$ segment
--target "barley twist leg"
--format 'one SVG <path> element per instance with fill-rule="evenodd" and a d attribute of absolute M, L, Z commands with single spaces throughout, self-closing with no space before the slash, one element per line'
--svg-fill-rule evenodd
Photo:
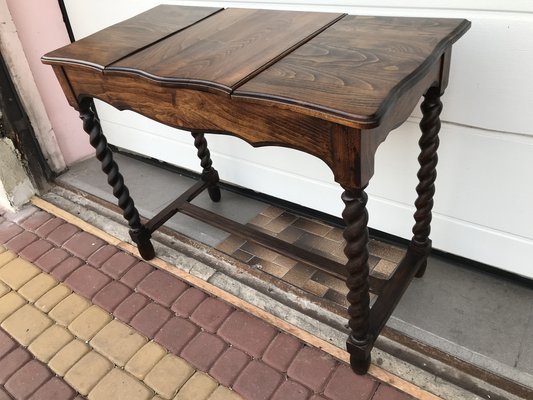
<path fill-rule="evenodd" d="M 130 228 L 129 233 L 133 241 L 137 244 L 139 252 L 143 259 L 152 259 L 155 255 L 154 249 L 150 241 L 151 233 L 142 225 L 139 214 L 130 195 L 127 187 L 116 163 L 113 159 L 113 155 L 108 145 L 101 128 L 100 122 L 91 108 L 93 103 L 89 97 L 80 102 L 79 110 L 81 118 L 83 122 L 83 129 L 89 134 L 90 140 L 90 144 L 96 149 L 96 157 L 101 163 L 102 170 L 106 173 L 108 184 L 113 188 L 113 194 L 118 200 L 118 204 L 123 212 L 123 216 L 128 222 Z"/>
<path fill-rule="evenodd" d="M 439 144 L 439 139 L 438 134 L 440 130 L 441 124 L 439 116 L 442 110 L 442 104 L 440 100 L 440 93 L 439 88 L 433 87 L 428 90 L 421 105 L 421 110 L 423 115 L 420 125 L 422 135 L 419 141 L 419 146 L 421 150 L 418 160 L 420 165 L 419 173 L 417 174 L 419 182 L 416 188 L 418 196 L 415 202 L 416 211 L 414 215 L 415 223 L 412 230 L 413 233 L 412 244 L 416 246 L 425 247 L 430 246 L 430 228 L 432 217 L 433 197 L 435 193 L 436 168 L 438 160 L 437 151 Z M 423 277 L 427 264 L 427 258 L 417 272 L 416 277 Z"/>
<path fill-rule="evenodd" d="M 208 188 L 208 193 L 212 201 L 217 202 L 221 200 L 221 193 L 218 185 L 219 179 L 218 173 L 212 166 L 212 162 L 206 139 L 203 132 L 191 132 L 194 139 L 194 144 L 197 150 L 197 155 L 201 162 L 201 166 L 203 170 L 202 175 L 202 179 L 209 184 Z"/>
<path fill-rule="evenodd" d="M 343 235 L 346 242 L 344 252 L 348 260 L 346 266 L 348 273 L 347 284 L 349 291 L 347 297 L 349 304 L 348 310 L 349 318 L 349 325 L 351 332 L 347 342 L 347 348 L 351 355 L 351 367 L 358 374 L 365 374 L 369 368 L 370 362 L 371 339 L 369 335 L 369 316 L 370 310 L 369 305 L 370 301 L 369 297 L 368 234 L 368 213 L 366 209 L 367 196 L 363 188 L 356 190 L 345 190 L 342 196 L 345 207 L 342 216 L 346 224 Z"/>

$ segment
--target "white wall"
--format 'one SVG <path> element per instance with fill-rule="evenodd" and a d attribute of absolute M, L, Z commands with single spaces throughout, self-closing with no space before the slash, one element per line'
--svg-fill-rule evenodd
<path fill-rule="evenodd" d="M 533 278 L 533 150 L 533 1 L 512 1 L 438 0 L 431 2 L 416 0 L 396 1 L 389 0 L 361 1 L 336 0 L 332 2 L 307 0 L 273 1 L 165 1 L 172 4 L 266 8 L 342 12 L 353 14 L 467 18 L 472 21 L 472 29 L 454 46 L 449 88 L 443 98 L 444 106 L 432 240 L 436 248 Z M 235 138 L 209 136 L 214 162 L 222 179 L 338 216 L 342 212 L 341 191 L 328 168 L 320 160 L 293 150 L 274 148 L 253 149 Z M 416 109 L 411 118 L 391 135 L 378 151 L 375 175 L 368 189 L 371 227 L 410 239 L 416 185 L 418 124 L 420 112 Z M 99 113 L 111 143 L 190 169 L 200 170 L 190 136 L 147 120 L 130 112 L 119 112 L 99 102 Z M 80 38 L 158 4 L 158 1 L 96 0 L 91 1 L 65 0 L 76 38 Z"/>

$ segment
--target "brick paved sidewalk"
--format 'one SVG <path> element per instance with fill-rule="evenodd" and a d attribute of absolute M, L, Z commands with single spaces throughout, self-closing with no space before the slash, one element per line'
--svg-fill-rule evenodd
<path fill-rule="evenodd" d="M 0 214 L 0 399 L 69 399 L 86 397 L 90 399 L 152 399 L 231 400 L 235 399 L 310 400 L 404 400 L 412 397 L 368 376 L 355 376 L 346 364 L 286 333 L 266 322 L 164 271 L 160 270 L 47 212 L 38 210 L 20 221 L 13 222 Z"/>

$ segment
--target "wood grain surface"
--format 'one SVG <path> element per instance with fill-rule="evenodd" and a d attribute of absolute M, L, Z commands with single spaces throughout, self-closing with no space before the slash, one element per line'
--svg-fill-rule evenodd
<path fill-rule="evenodd" d="M 202 22 L 115 63 L 108 68 L 109 73 L 116 71 L 129 72 L 146 76 L 155 80 L 189 87 L 214 88 L 230 93 L 232 89 L 260 71 L 343 16 L 343 14 L 295 12 L 287 11 L 243 9 L 227 9 Z"/>
<path fill-rule="evenodd" d="M 219 8 L 189 7 L 179 7 L 168 5 L 160 5 L 138 15 L 114 25 L 73 43 L 49 53 L 43 57 L 43 61 L 48 63 L 55 62 L 61 62 L 86 65 L 101 69 L 143 47 L 152 44 L 168 35 L 183 29 L 222 9 Z"/>
<path fill-rule="evenodd" d="M 43 62 L 65 66 L 71 64 L 85 65 L 102 70 L 107 76 L 122 75 L 144 78 L 163 87 L 178 87 L 230 94 L 224 101 L 254 102 L 274 106 L 359 129 L 371 129 L 379 126 L 384 115 L 395 107 L 403 107 L 398 103 L 404 91 L 425 80 L 435 64 L 442 63 L 442 57 L 452 45 L 470 26 L 469 21 L 457 19 L 350 16 L 342 14 L 246 9 L 224 9 L 172 6 L 159 6 L 153 9 L 44 56 Z M 435 85 L 445 86 L 446 82 L 435 81 Z M 447 80 L 447 71 L 443 71 L 442 77 Z"/>
<path fill-rule="evenodd" d="M 470 26 L 466 20 L 385 17 L 347 16 L 236 90 L 233 95 L 241 98 L 260 99 L 270 102 L 274 101 L 293 105 L 309 112 L 318 112 L 350 121 L 356 121 L 368 127 L 376 127 L 388 104 L 399 97 L 400 91 L 423 77 L 444 52 Z"/>

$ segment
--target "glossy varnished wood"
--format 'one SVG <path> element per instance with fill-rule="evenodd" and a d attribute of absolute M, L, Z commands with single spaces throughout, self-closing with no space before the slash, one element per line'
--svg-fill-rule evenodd
<path fill-rule="evenodd" d="M 43 59 L 53 62 L 79 64 L 101 69 L 122 58 L 173 33 L 177 32 L 221 10 L 217 8 L 191 7 L 178 7 L 167 5 L 160 5 L 150 10 L 114 25 L 64 47 L 47 54 Z"/>
<path fill-rule="evenodd" d="M 468 29 L 470 23 L 464 20 L 380 17 L 347 16 L 264 71 L 258 76 L 242 85 L 234 92 L 234 96 L 268 102 L 276 101 L 283 104 L 297 107 L 303 112 L 362 128 L 370 128 L 378 126 L 385 111 L 401 99 L 399 95 L 427 74 L 433 65 L 450 45 Z"/>
<path fill-rule="evenodd" d="M 350 333 L 347 344 L 353 370 L 361 374 L 367 371 L 374 342 L 413 277 L 422 275 L 431 244 L 429 237 L 436 168 L 441 105 L 439 98 L 447 87 L 452 45 L 470 26 L 467 20 L 347 16 L 339 14 L 233 9 L 222 10 L 172 6 L 161 6 L 43 57 L 43 62 L 51 64 L 70 104 L 79 111 L 96 152 L 130 227 L 130 233 L 144 258 L 154 257 L 150 235 L 176 212 L 181 212 L 266 246 L 298 261 L 308 263 L 339 278 L 347 277 Z M 344 189 L 343 197 L 347 264 L 343 266 L 191 204 L 192 199 L 206 188 L 214 201 L 219 201 L 218 178 L 204 136 L 205 132 L 235 135 L 254 146 L 278 145 L 297 149 L 320 158 L 332 169 L 335 179 Z M 121 110 L 131 110 L 170 126 L 191 131 L 203 170 L 202 180 L 166 207 L 147 223 L 142 223 L 95 116 L 90 108 L 92 98 L 98 98 Z M 391 130 L 406 120 L 423 94 L 426 98 L 422 105 L 420 170 L 413 237 L 407 254 L 389 281 L 369 277 L 367 213 L 365 189 L 374 171 L 374 155 Z M 378 293 L 374 307 L 369 307 L 369 289 Z"/>
<path fill-rule="evenodd" d="M 323 29 L 343 16 L 343 14 L 290 12 L 286 11 L 241 9 L 227 9 L 202 22 L 115 63 L 108 69 L 109 73 L 121 71 L 143 75 L 167 84 L 206 89 L 217 89 L 229 93 L 242 82 L 247 80 L 288 52 L 318 33 Z"/>

